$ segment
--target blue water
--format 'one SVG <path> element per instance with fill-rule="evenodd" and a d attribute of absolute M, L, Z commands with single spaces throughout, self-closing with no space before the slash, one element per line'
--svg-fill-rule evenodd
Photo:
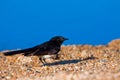
<path fill-rule="evenodd" d="M 0 50 L 12 49 L 16 49 L 20 48 L 21 49 L 31 47 L 40 44 L 45 41 L 49 40 L 52 37 L 58 35 L 64 36 L 68 38 L 69 38 L 69 40 L 63 43 L 66 45 L 71 44 L 91 44 L 93 45 L 106 44 L 111 41 L 111 40 L 120 38 L 120 0 L 1 0 L 0 3 Z"/>

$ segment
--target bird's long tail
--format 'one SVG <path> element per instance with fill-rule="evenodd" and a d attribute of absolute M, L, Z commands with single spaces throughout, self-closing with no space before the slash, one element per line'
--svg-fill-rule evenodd
<path fill-rule="evenodd" d="M 4 53 L 5 56 L 9 56 L 17 54 L 25 53 L 29 53 L 32 49 L 33 48 L 29 48 L 27 49 L 19 50 L 7 52 Z"/>

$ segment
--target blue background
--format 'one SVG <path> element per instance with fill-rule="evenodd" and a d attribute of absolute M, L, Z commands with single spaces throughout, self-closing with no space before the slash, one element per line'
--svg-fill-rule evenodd
<path fill-rule="evenodd" d="M 65 45 L 72 44 L 90 44 L 95 45 L 102 44 L 106 44 L 111 40 L 120 38 L 120 0 L 1 0 L 0 3 L 0 50 L 13 49 L 21 48 L 21 49 L 30 47 L 43 43 L 43 42 L 48 40 L 52 37 L 58 35 L 64 36 L 70 39 L 64 43 Z"/>

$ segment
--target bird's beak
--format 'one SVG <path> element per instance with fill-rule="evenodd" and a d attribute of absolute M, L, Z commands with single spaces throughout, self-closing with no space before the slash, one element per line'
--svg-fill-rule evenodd
<path fill-rule="evenodd" d="M 68 38 L 64 38 L 64 40 L 70 40 Z"/>

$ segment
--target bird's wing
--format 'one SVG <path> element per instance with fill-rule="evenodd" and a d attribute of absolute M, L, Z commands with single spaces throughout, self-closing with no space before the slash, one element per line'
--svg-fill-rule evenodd
<path fill-rule="evenodd" d="M 50 43 L 46 43 L 36 46 L 37 49 L 35 49 L 37 50 L 32 53 L 34 55 L 46 55 L 49 54 L 47 55 L 56 54 L 58 51 L 59 53 L 60 47 L 56 46 L 55 44 Z"/>

